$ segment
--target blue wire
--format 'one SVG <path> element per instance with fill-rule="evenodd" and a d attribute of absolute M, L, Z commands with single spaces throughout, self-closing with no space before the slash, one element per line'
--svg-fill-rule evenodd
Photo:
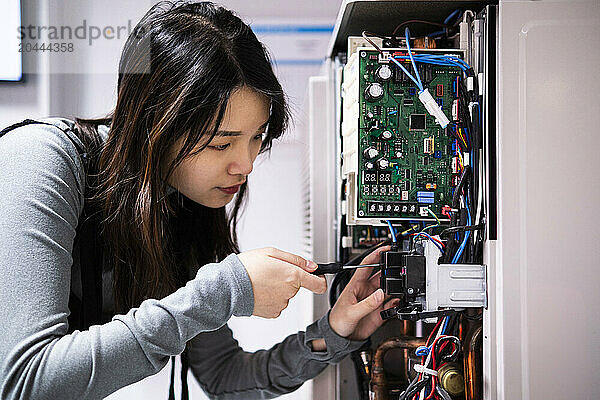
<path fill-rule="evenodd" d="M 433 344 L 428 347 L 426 346 L 418 346 L 415 352 L 415 355 L 420 356 L 427 356 L 431 350 L 433 345 Z M 445 318 L 444 316 L 444 322 L 442 326 L 441 334 L 444 335 L 446 331 L 449 321 L 450 317 L 446 316 Z"/>
<path fill-rule="evenodd" d="M 441 334 L 445 334 L 446 329 L 449 321 L 449 317 L 447 315 L 445 318 L 444 324 L 442 329 Z"/>
<path fill-rule="evenodd" d="M 421 54 L 420 56 L 423 58 L 441 62 L 449 63 L 458 64 L 462 66 L 466 69 L 472 68 L 464 61 L 456 56 L 450 55 L 428 54 Z"/>
<path fill-rule="evenodd" d="M 409 56 L 415 73 L 416 77 L 418 81 L 417 85 L 419 88 L 421 93 L 424 89 L 423 88 L 422 82 L 415 64 L 414 60 L 410 46 L 410 32 L 408 28 L 409 27 L 405 28 L 405 32 L 406 44 Z"/>
<path fill-rule="evenodd" d="M 470 142 L 471 144 L 468 132 L 466 127 L 463 127 L 464 133 L 465 131 L 465 137 L 467 142 L 467 146 L 468 144 L 470 148 Z"/>
<path fill-rule="evenodd" d="M 448 56 L 418 54 L 413 56 L 413 60 L 424 63 L 427 63 L 435 65 L 448 66 L 458 67 L 464 71 L 469 70 L 470 66 L 460 59 Z M 399 55 L 392 58 L 407 60 L 411 58 L 408 56 Z"/>
<path fill-rule="evenodd" d="M 392 235 L 392 242 L 395 243 L 396 243 L 396 234 L 395 229 L 394 229 L 392 224 L 391 221 L 388 220 L 386 221 L 389 227 L 390 231 Z"/>
<path fill-rule="evenodd" d="M 462 243 L 454 257 L 451 263 L 453 264 L 457 263 L 461 256 L 463 252 L 467 242 L 470 235 L 470 231 L 467 231 L 464 238 Z M 471 216 L 470 211 L 468 205 L 468 196 L 466 196 L 467 216 L 467 225 L 471 225 Z"/>
<path fill-rule="evenodd" d="M 420 356 L 426 356 L 428 355 L 430 350 L 429 347 L 425 346 L 420 346 L 416 349 L 415 354 L 415 355 Z"/>
<path fill-rule="evenodd" d="M 457 57 L 451 55 L 427 54 L 417 54 L 412 56 L 414 60 L 419 61 L 424 63 L 428 63 L 437 65 L 452 66 L 456 66 L 466 71 L 467 69 L 471 68 L 465 61 Z M 394 57 L 395 58 L 408 60 L 410 56 L 399 55 Z"/>
<path fill-rule="evenodd" d="M 461 12 L 461 9 L 456 9 L 444 20 L 444 24 L 448 24 L 453 17 L 457 15 L 457 14 Z"/>
<path fill-rule="evenodd" d="M 431 33 L 426 36 L 429 37 L 433 37 L 440 36 L 444 34 L 445 34 L 446 31 L 437 31 L 432 33 Z"/>
<path fill-rule="evenodd" d="M 467 68 L 461 64 L 453 61 L 441 61 L 430 59 L 417 57 L 413 59 L 417 61 L 418 62 L 436 65 L 454 67 L 460 68 L 463 71 L 465 71 L 469 68 Z M 410 57 L 402 56 L 395 56 L 395 58 L 399 59 L 408 60 L 409 58 Z"/>
<path fill-rule="evenodd" d="M 459 249 L 453 258 L 452 262 L 450 263 L 454 264 L 457 263 L 460 258 L 461 257 L 463 252 L 466 245 L 466 243 L 470 235 L 470 232 L 467 232 Z"/>

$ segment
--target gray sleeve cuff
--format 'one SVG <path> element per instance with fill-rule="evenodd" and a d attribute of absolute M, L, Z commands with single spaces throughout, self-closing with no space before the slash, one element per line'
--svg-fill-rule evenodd
<path fill-rule="evenodd" d="M 241 296 L 239 297 L 233 312 L 233 315 L 238 316 L 250 316 L 253 314 L 254 304 L 254 298 L 252 284 L 249 276 L 245 267 L 236 254 L 231 254 L 224 260 L 230 267 L 236 280 L 237 287 Z"/>
<path fill-rule="evenodd" d="M 320 352 L 312 351 L 312 355 L 315 360 L 325 362 L 332 364 L 338 363 L 350 353 L 360 348 L 366 341 L 354 341 L 340 336 L 333 331 L 329 323 L 329 312 L 317 321 L 307 327 L 305 335 L 305 345 L 310 349 L 312 340 L 324 338 L 326 346 L 326 351 Z"/>

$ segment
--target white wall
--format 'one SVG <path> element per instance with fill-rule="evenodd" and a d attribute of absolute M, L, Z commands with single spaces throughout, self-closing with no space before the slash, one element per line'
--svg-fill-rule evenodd
<path fill-rule="evenodd" d="M 250 201 L 240 225 L 240 243 L 243 250 L 259 247 L 274 246 L 306 256 L 310 255 L 305 229 L 304 203 L 306 198 L 308 169 L 303 161 L 308 145 L 304 125 L 306 114 L 305 99 L 308 77 L 319 73 L 318 63 L 291 63 L 278 65 L 277 71 L 288 94 L 295 118 L 293 128 L 280 143 L 274 145 L 272 153 L 258 161 L 250 180 Z M 95 117 L 105 115 L 115 105 L 118 57 L 123 41 L 96 43 L 89 47 L 79 42 L 81 52 L 76 55 L 27 54 L 25 71 L 30 73 L 23 83 L 0 84 L 0 125 L 4 126 L 18 120 L 49 115 Z M 27 0 L 24 12 L 24 22 L 36 25 L 78 25 L 85 18 L 89 23 L 101 26 L 126 24 L 129 19 L 136 22 L 154 1 L 150 0 L 122 1 L 113 0 L 97 1 L 63 0 L 59 2 L 44 0 Z M 274 0 L 264 1 L 231 0 L 220 3 L 236 12 L 248 22 L 264 27 L 276 24 L 299 25 L 321 24 L 333 26 L 340 1 L 296 0 L 283 2 Z M 249 351 L 269 347 L 312 322 L 312 295 L 302 290 L 279 319 L 239 318 L 232 320 L 230 324 L 242 346 Z M 164 399 L 167 395 L 169 367 L 158 374 L 112 394 L 111 399 Z M 328 33 L 302 35 L 287 33 L 285 37 L 298 48 L 297 58 L 316 58 L 304 51 L 315 46 L 323 46 L 321 57 L 325 57 L 325 49 Z M 258 34 L 265 39 L 277 61 L 278 51 L 287 49 L 276 36 L 268 33 Z M 299 400 L 311 398 L 310 384 L 283 398 Z M 190 375 L 192 399 L 206 398 Z"/>

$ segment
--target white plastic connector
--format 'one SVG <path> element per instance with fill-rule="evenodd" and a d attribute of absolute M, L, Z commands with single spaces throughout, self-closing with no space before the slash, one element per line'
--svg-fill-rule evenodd
<path fill-rule="evenodd" d="M 458 120 L 458 100 L 454 100 L 452 104 L 451 112 L 452 120 L 454 121 Z"/>
<path fill-rule="evenodd" d="M 387 52 L 383 51 L 385 52 L 379 53 L 378 60 L 379 63 L 389 63 L 392 56 L 390 52 Z"/>
<path fill-rule="evenodd" d="M 467 76 L 466 83 L 467 91 L 472 92 L 474 88 L 474 77 L 470 76 L 468 78 Z"/>
<path fill-rule="evenodd" d="M 420 364 L 414 364 L 413 366 L 414 370 L 418 373 L 423 373 L 428 375 L 437 376 L 438 376 L 438 372 L 435 370 L 427 368 L 424 366 Z"/>
<path fill-rule="evenodd" d="M 349 236 L 343 236 L 341 239 L 341 244 L 342 248 L 352 248 L 353 246 L 353 238 Z"/>
<path fill-rule="evenodd" d="M 469 112 L 469 114 L 472 120 L 473 117 L 473 108 L 475 105 L 479 105 L 479 103 L 477 102 L 470 102 L 468 106 Z"/>
<path fill-rule="evenodd" d="M 443 111 L 439 105 L 434 99 L 427 89 L 422 90 L 424 91 L 419 92 L 419 98 L 427 110 L 431 115 L 435 117 L 436 121 L 442 128 L 446 128 L 446 127 L 450 121 Z"/>

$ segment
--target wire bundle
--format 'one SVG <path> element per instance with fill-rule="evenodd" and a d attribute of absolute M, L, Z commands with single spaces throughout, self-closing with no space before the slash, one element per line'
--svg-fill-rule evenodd
<path fill-rule="evenodd" d="M 421 346 L 416 350 L 415 354 L 422 357 L 421 366 L 421 371 L 428 369 L 436 371 L 443 366 L 447 362 L 456 360 L 460 352 L 461 348 L 460 340 L 455 336 L 446 334 L 451 319 L 451 315 L 439 320 L 431 332 L 426 342 L 426 346 Z M 420 372 L 410 383 L 406 390 L 400 394 L 399 400 L 422 400 L 420 399 L 430 400 L 434 398 L 451 399 L 448 394 L 437 382 L 437 377 L 424 372 Z M 452 350 L 448 354 L 448 349 Z"/>

